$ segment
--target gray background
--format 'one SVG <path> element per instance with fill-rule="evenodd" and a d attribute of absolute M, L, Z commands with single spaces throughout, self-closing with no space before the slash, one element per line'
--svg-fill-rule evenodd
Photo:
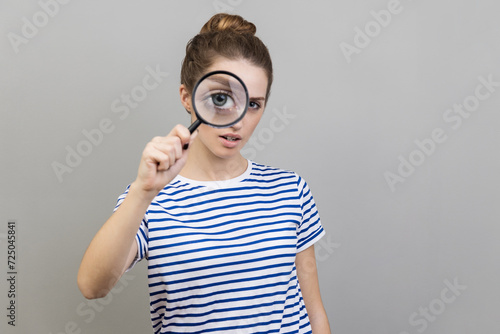
<path fill-rule="evenodd" d="M 499 333 L 500 289 L 499 159 L 500 87 L 495 87 L 460 124 L 443 119 L 454 104 L 473 103 L 480 76 L 500 83 L 500 25 L 497 0 L 400 1 L 389 23 L 377 24 L 373 15 L 397 3 L 393 1 L 258 1 L 254 0 L 178 1 L 69 1 L 44 23 L 38 1 L 1 0 L 0 5 L 0 91 L 0 266 L 6 274 L 6 232 L 8 219 L 18 220 L 17 327 L 7 326 L 7 281 L 0 280 L 1 333 L 151 333 L 145 262 L 125 276 L 126 287 L 114 290 L 108 298 L 88 303 L 77 290 L 76 276 L 80 260 L 93 235 L 109 216 L 119 195 L 135 177 L 142 148 L 154 136 L 167 134 L 176 123 L 190 123 L 178 97 L 179 71 L 186 43 L 217 10 L 236 12 L 258 25 L 258 34 L 269 47 L 273 58 L 276 78 L 267 110 L 245 153 L 256 161 L 298 171 L 312 188 L 327 235 L 316 247 L 323 300 L 334 333 L 407 334 L 422 333 Z M 111 104 L 123 94 L 139 93 L 148 67 L 170 73 L 127 115 L 114 112 Z M 78 147 L 88 154 L 58 179 L 53 164 L 66 165 L 67 147 Z M 341 50 L 342 42 L 355 46 L 356 28 L 363 29 L 372 28 L 370 42 L 347 58 Z M 95 130 L 103 119 L 109 119 L 113 129 L 94 145 L 86 146 L 83 131 Z M 28 21 L 39 20 L 38 32 L 15 50 L 8 36 L 23 36 L 24 16 Z M 402 158 L 420 164 L 391 188 L 384 175 L 388 172 L 396 175 Z M 436 128 L 447 138 L 425 156 L 414 141 L 427 141 Z M 455 293 L 447 286 L 459 284 Z M 488 89 L 478 88 L 483 97 Z"/>

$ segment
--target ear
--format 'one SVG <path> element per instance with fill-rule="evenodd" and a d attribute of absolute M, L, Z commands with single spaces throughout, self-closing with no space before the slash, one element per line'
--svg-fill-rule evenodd
<path fill-rule="evenodd" d="M 181 84 L 180 87 L 179 91 L 180 95 L 180 99 L 182 104 L 186 110 L 187 112 L 191 114 L 192 109 L 191 100 L 191 95 L 188 91 L 184 84 Z"/>

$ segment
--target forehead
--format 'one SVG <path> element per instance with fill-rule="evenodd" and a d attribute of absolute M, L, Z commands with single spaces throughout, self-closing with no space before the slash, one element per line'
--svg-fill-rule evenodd
<path fill-rule="evenodd" d="M 222 70 L 231 72 L 238 76 L 245 84 L 249 92 L 250 97 L 266 97 L 267 81 L 267 77 L 265 71 L 260 67 L 254 65 L 245 60 L 232 60 L 220 57 L 216 59 L 214 63 L 209 68 L 207 72 Z"/>

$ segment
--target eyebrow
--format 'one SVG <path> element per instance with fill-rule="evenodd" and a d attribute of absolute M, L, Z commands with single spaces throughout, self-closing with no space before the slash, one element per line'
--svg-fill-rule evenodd
<path fill-rule="evenodd" d="M 249 100 L 256 101 L 256 100 L 259 101 L 265 101 L 265 98 L 263 97 L 250 97 Z"/>
<path fill-rule="evenodd" d="M 208 79 L 208 80 L 225 85 L 226 87 L 230 87 L 233 88 L 233 85 L 229 82 L 234 82 L 238 84 L 238 85 L 241 84 L 237 81 L 228 80 L 219 76 L 213 76 Z M 265 101 L 265 97 L 249 97 L 249 100 L 256 101 Z"/>
<path fill-rule="evenodd" d="M 241 83 L 235 79 L 233 78 L 229 78 L 229 81 L 228 79 L 221 76 L 212 76 L 205 78 L 209 81 L 221 84 L 225 86 L 230 88 L 237 87 L 242 87 Z"/>

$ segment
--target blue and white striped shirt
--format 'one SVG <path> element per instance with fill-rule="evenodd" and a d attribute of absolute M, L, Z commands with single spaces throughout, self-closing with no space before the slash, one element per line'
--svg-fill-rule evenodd
<path fill-rule="evenodd" d="M 148 258 L 148 270 L 151 320 L 155 333 L 311 333 L 310 323 L 303 301 L 294 263 L 296 254 L 312 245 L 325 234 L 311 193 L 305 181 L 295 173 L 262 165 L 249 161 L 247 170 L 240 176 L 231 180 L 212 182 L 194 181 L 178 176 L 158 194 L 147 210 L 136 237 L 138 252 L 135 263 L 144 258 Z M 121 204 L 129 189 L 119 197 L 117 207 Z"/>

